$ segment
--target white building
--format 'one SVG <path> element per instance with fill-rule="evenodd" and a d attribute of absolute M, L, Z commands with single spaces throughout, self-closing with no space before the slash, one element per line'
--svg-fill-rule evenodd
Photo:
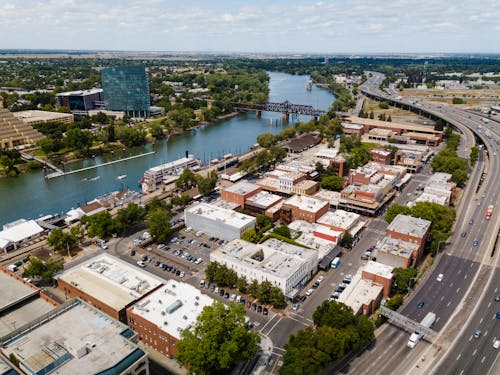
<path fill-rule="evenodd" d="M 449 196 L 432 194 L 430 193 L 424 192 L 414 201 L 417 202 L 425 202 L 436 203 L 445 206 L 449 205 Z"/>
<path fill-rule="evenodd" d="M 341 240 L 343 233 L 340 231 L 336 231 L 326 226 L 316 223 L 312 223 L 302 220 L 297 220 L 290 223 L 287 228 L 297 232 L 301 232 L 301 235 L 294 240 L 298 243 L 318 251 L 318 256 L 319 260 L 323 259 Z"/>
<path fill-rule="evenodd" d="M 141 187 L 143 192 L 150 192 L 156 190 L 157 186 L 162 183 L 164 179 L 174 176 L 178 176 L 182 173 L 185 168 L 191 168 L 196 169 L 196 167 L 199 167 L 199 161 L 194 158 L 193 155 L 189 155 L 189 156 L 167 163 L 148 169 L 141 180 Z"/>
<path fill-rule="evenodd" d="M 190 328 L 194 326 L 198 317 L 205 306 L 211 305 L 214 301 L 212 298 L 202 293 L 196 288 L 188 284 L 174 280 L 169 280 L 166 284 L 132 306 L 127 311 L 127 319 L 129 324 L 139 335 L 142 341 L 153 347 L 154 349 L 167 356 L 172 357 L 175 353 L 175 342 L 180 340 L 182 331 Z"/>
<path fill-rule="evenodd" d="M 23 374 L 114 374 L 149 375 L 149 367 L 147 354 L 134 343 L 135 333 L 124 324 L 104 314 L 89 304 L 77 299 L 72 299 L 51 311 L 42 319 L 34 321 L 23 326 L 14 334 L 4 337 L 1 345 L 0 352 L 7 358 L 17 358 L 19 362 L 19 368 L 23 370 Z"/>
<path fill-rule="evenodd" d="M 338 301 L 343 303 L 352 308 L 354 315 L 358 316 L 362 314 L 365 315 L 371 315 L 377 307 L 383 296 L 384 287 L 382 284 L 376 283 L 371 280 L 362 279 L 361 272 L 358 272 L 353 278 L 351 282 L 339 296 Z"/>
<path fill-rule="evenodd" d="M 199 203 L 185 209 L 185 221 L 186 227 L 191 227 L 196 231 L 200 231 L 209 235 L 215 237 L 229 241 L 234 239 L 241 238 L 241 236 L 246 230 L 254 227 L 256 222 L 255 217 L 243 214 L 230 210 L 205 203 Z"/>
<path fill-rule="evenodd" d="M 334 230 L 338 230 L 344 233 L 350 231 L 356 227 L 356 225 L 359 221 L 360 215 L 355 213 L 337 209 L 339 210 L 329 211 L 317 220 L 317 223 L 327 226 Z"/>
<path fill-rule="evenodd" d="M 2 250 L 6 253 L 9 251 L 16 249 L 24 243 L 28 242 L 33 239 L 40 237 L 44 232 L 45 230 L 33 220 L 20 219 L 14 222 L 4 225 L 2 231 L 0 231 L 0 250 Z"/>
<path fill-rule="evenodd" d="M 260 283 L 267 280 L 281 289 L 284 294 L 292 299 L 298 292 L 298 288 L 306 284 L 317 271 L 318 263 L 318 255 L 317 251 L 304 248 L 293 245 L 272 238 L 261 244 L 255 244 L 241 240 L 234 240 L 212 252 L 210 256 L 210 260 L 225 265 L 229 268 L 234 270 L 240 277 L 245 276 L 248 281 L 256 280 Z"/>

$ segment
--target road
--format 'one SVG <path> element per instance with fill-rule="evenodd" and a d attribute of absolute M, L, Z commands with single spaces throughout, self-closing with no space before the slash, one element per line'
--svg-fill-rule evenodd
<path fill-rule="evenodd" d="M 498 233 L 499 224 L 498 215 L 494 215 L 492 220 L 485 220 L 486 205 L 493 204 L 499 208 L 498 188 L 500 181 L 499 161 L 495 156 L 498 148 L 494 125 L 489 128 L 494 137 L 488 138 L 480 130 L 489 127 L 480 120 L 480 117 L 447 106 L 423 103 L 417 103 L 422 110 L 427 110 L 446 119 L 463 131 L 464 140 L 460 156 L 468 156 L 474 139 L 469 129 L 475 132 L 485 144 L 487 151 L 481 152 L 479 160 L 472 173 L 458 209 L 454 232 L 444 252 L 436 260 L 435 268 L 408 298 L 401 312 L 413 319 L 420 320 L 429 311 L 435 312 L 438 318 L 433 328 L 441 334 L 435 346 L 422 342 L 413 349 L 405 347 L 410 334 L 395 326 L 387 325 L 377 333 L 376 345 L 359 357 L 352 361 L 344 371 L 359 374 L 387 374 L 418 373 L 455 374 L 481 366 L 484 371 L 477 373 L 488 373 L 494 364 L 498 354 L 491 345 L 482 344 L 481 340 L 469 340 L 472 328 L 464 329 L 457 336 L 457 332 L 467 321 L 475 327 L 482 321 L 491 336 L 498 336 L 498 323 L 491 320 L 490 303 L 498 278 L 498 261 L 490 256 Z M 394 100 L 377 89 L 384 76 L 374 72 L 371 77 L 362 89 L 368 94 L 372 93 L 388 101 Z M 488 172 L 477 194 L 476 186 L 480 179 L 483 168 Z M 483 295 L 486 307 L 475 308 Z M 441 272 L 444 276 L 443 281 L 439 282 L 435 279 Z M 417 305 L 420 300 L 425 302 L 423 309 L 418 309 Z M 479 247 L 472 244 L 475 238 L 480 241 Z M 459 362 L 458 367 L 451 364 L 454 360 Z M 458 360 L 464 357 L 468 358 L 463 363 Z M 404 104 L 404 98 L 395 100 Z M 466 237 L 460 236 L 466 231 Z M 493 275 L 492 282 L 489 275 Z M 441 361 L 438 367 L 437 360 Z"/>

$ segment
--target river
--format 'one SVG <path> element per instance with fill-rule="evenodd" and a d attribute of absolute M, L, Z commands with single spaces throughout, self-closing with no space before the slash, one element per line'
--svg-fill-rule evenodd
<path fill-rule="evenodd" d="M 73 163 L 68 169 L 76 169 L 154 150 L 153 154 L 49 180 L 45 180 L 41 171 L 35 171 L 24 174 L 16 178 L 0 178 L 0 225 L 22 218 L 34 219 L 47 214 L 63 213 L 74 207 L 85 203 L 100 195 L 123 188 L 139 190 L 138 182 L 146 170 L 157 165 L 183 157 L 187 150 L 197 158 L 206 162 L 229 153 L 238 154 L 246 152 L 255 143 L 258 135 L 265 132 L 278 133 L 283 129 L 280 113 L 263 112 L 261 118 L 256 118 L 254 113 L 241 114 L 230 119 L 198 128 L 156 143 L 130 149 L 126 151 Z M 280 102 L 287 100 L 296 104 L 307 104 L 319 109 L 327 110 L 335 99 L 331 92 L 313 85 L 311 92 L 306 90 L 307 83 L 309 76 L 295 76 L 282 73 L 268 72 L 270 77 L 269 88 L 269 101 Z M 290 124 L 300 120 L 307 121 L 309 117 L 295 118 L 290 117 Z M 121 175 L 128 175 L 123 181 L 116 178 Z"/>

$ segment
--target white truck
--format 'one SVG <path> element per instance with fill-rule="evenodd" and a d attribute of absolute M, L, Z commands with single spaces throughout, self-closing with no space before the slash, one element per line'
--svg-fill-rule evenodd
<path fill-rule="evenodd" d="M 429 312 L 423 319 L 420 324 L 427 328 L 430 328 L 436 320 L 436 314 L 431 312 Z M 407 345 L 410 348 L 414 348 L 418 341 L 424 336 L 423 333 L 415 332 L 411 334 L 411 335 Z"/>

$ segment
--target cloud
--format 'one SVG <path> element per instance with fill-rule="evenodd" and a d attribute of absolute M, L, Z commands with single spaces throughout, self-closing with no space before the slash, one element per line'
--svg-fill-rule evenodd
<path fill-rule="evenodd" d="M 0 48 L 45 48 L 167 50 L 300 51 L 308 52 L 375 51 L 397 52 L 402 51 L 447 51 L 454 45 L 463 49 L 491 51 L 492 47 L 498 50 L 500 9 L 499 1 L 489 0 L 452 1 L 448 0 L 402 0 L 381 4 L 372 0 L 355 0 L 310 2 L 305 0 L 248 1 L 234 0 L 222 0 L 211 2 L 196 0 L 107 0 L 57 0 L 39 1 L 23 0 L 11 1 L 0 0 L 0 34 L 10 37 L 0 41 Z M 465 45 L 461 41 L 464 36 L 473 44 Z M 84 34 L 90 31 L 94 37 L 89 38 Z M 165 39 L 165 33 L 170 33 L 171 38 Z"/>

